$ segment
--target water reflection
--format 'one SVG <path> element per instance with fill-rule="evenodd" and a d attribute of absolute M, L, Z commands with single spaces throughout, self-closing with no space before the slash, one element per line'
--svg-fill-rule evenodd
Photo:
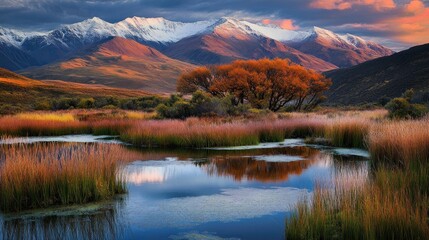
<path fill-rule="evenodd" d="M 121 206 L 123 204 L 119 201 L 105 205 L 101 204 L 95 205 L 82 206 L 76 209 L 72 208 L 67 209 L 61 208 L 54 210 L 38 211 L 30 212 L 27 214 L 17 214 L 4 216 L 0 221 L 1 225 L 0 236 L 4 239 L 26 239 L 24 240 L 40 239 L 124 239 L 125 229 L 124 225 L 119 222 Z"/>
<path fill-rule="evenodd" d="M 364 184 L 368 175 L 368 167 L 365 151 L 353 149 L 336 149 L 319 146 L 305 146 L 302 140 L 286 140 L 285 142 L 265 144 L 251 147 L 191 150 L 187 149 L 129 149 L 137 153 L 138 159 L 123 168 L 120 174 L 126 178 L 129 192 L 125 200 L 118 200 L 108 204 L 99 204 L 95 207 L 76 207 L 70 210 L 32 212 L 13 216 L 5 216 L 1 223 L 0 236 L 4 239 L 166 239 L 198 239 L 202 238 L 215 239 L 284 239 L 284 219 L 302 197 L 310 197 L 317 182 L 324 181 L 332 186 L 334 179 L 345 182 Z"/>
<path fill-rule="evenodd" d="M 286 181 L 290 175 L 299 175 L 306 169 L 317 161 L 321 161 L 322 155 L 319 151 L 305 147 L 296 147 L 292 148 L 282 148 L 275 151 L 275 149 L 271 150 L 272 155 L 238 156 L 230 156 L 214 157 L 207 163 L 202 165 L 209 175 L 226 176 L 231 176 L 235 181 L 250 180 L 254 180 L 262 182 L 279 182 Z M 263 154 L 269 154 L 265 150 Z"/>

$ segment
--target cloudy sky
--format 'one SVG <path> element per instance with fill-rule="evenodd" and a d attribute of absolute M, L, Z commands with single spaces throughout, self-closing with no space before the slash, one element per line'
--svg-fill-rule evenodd
<path fill-rule="evenodd" d="M 326 28 L 341 33 L 350 33 L 360 35 L 382 43 L 397 50 L 405 48 L 410 46 L 429 42 L 429 0 L 92 0 L 88 1 L 78 0 L 0 0 L 0 26 L 28 30 L 50 30 L 62 24 L 72 23 L 96 16 L 110 22 L 116 22 L 128 17 L 136 16 L 145 17 L 162 17 L 172 20 L 189 22 L 190 21 L 211 19 L 226 16 L 235 17 L 253 22 L 275 24 L 288 29 L 304 29 L 314 26 Z"/>

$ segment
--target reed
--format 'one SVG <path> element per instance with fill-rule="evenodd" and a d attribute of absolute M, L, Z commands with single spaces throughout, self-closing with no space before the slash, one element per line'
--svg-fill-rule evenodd
<path fill-rule="evenodd" d="M 142 121 L 134 125 L 129 129 L 121 134 L 121 139 L 125 141 L 136 145 L 150 147 L 156 146 L 169 147 L 201 147 L 234 146 L 256 144 L 262 142 L 271 142 L 282 141 L 286 138 L 295 137 L 326 137 L 335 145 L 341 147 L 363 147 L 366 134 L 370 122 L 351 118 L 338 120 L 324 119 L 297 119 L 287 119 L 248 121 L 217 122 L 213 121 L 190 119 L 185 121 L 173 120 Z"/>
<path fill-rule="evenodd" d="M 318 187 L 315 191 L 310 201 L 303 201 L 298 204 L 296 212 L 286 222 L 286 238 L 291 239 L 426 239 L 429 234 L 429 228 L 427 216 L 429 203 L 427 195 L 410 193 L 409 184 L 414 180 L 422 177 L 415 173 L 409 174 L 399 173 L 395 171 L 383 169 L 375 171 L 374 181 L 361 186 L 350 187 L 338 182 L 333 189 Z M 400 181 L 404 185 L 394 185 Z M 425 168 L 426 175 L 429 168 Z"/>
<path fill-rule="evenodd" d="M 227 146 L 250 145 L 258 143 L 258 134 L 253 130 L 245 127 L 247 126 L 234 123 L 225 123 L 219 124 L 200 121 L 158 120 L 160 121 L 144 121 L 137 124 L 127 131 L 121 134 L 121 139 L 134 145 L 150 147 L 158 146 L 163 147 L 192 147 L 197 148 L 221 146 Z"/>
<path fill-rule="evenodd" d="M 122 193 L 126 190 L 122 176 L 118 176 L 121 160 L 126 160 L 130 155 L 122 146 L 105 144 L 100 145 L 94 144 L 38 144 L 30 145 L 21 144 L 15 145 L 0 145 L 0 209 L 5 212 L 20 211 L 26 209 L 47 207 L 53 205 L 78 204 L 107 199 L 118 193 Z"/>
<path fill-rule="evenodd" d="M 51 136 L 56 135 L 79 134 L 111 135 L 117 135 L 124 129 L 128 128 L 135 120 L 124 120 L 126 119 L 111 120 L 113 119 L 85 121 L 73 120 L 68 121 L 48 119 L 29 119 L 12 116 L 0 118 L 0 135 L 27 136 Z"/>
<path fill-rule="evenodd" d="M 341 181 L 337 181 L 333 189 L 317 187 L 311 200 L 299 202 L 296 212 L 287 220 L 286 237 L 292 239 L 426 239 L 429 235 L 429 223 L 428 219 L 429 205 L 429 138 L 428 119 L 418 121 L 408 121 L 372 123 L 369 127 L 366 137 L 366 143 L 372 156 L 371 161 L 372 178 L 365 184 L 347 184 Z"/>
<path fill-rule="evenodd" d="M 369 121 L 364 119 L 358 118 L 351 118 L 347 117 L 345 118 L 335 119 L 330 121 L 325 127 L 325 132 L 324 137 L 330 140 L 333 145 L 339 147 L 348 147 L 365 148 L 365 139 L 368 134 L 370 125 L 373 124 Z"/>
<path fill-rule="evenodd" d="M 304 138 L 308 137 L 327 138 L 334 146 L 345 147 L 364 147 L 368 128 L 374 122 L 370 116 L 381 116 L 381 113 L 369 112 L 361 116 L 357 113 L 344 113 L 340 112 L 331 116 L 310 113 L 304 114 L 275 115 L 260 119 L 244 119 L 240 118 L 224 119 L 201 119 L 191 118 L 184 121 L 174 120 L 147 120 L 155 116 L 149 113 L 131 112 L 117 112 L 116 111 L 73 111 L 53 113 L 52 112 L 28 113 L 0 118 L 0 134 L 23 136 L 42 136 L 76 134 L 120 135 L 123 140 L 140 146 L 185 147 L 208 147 L 245 145 L 266 142 L 282 141 L 286 138 Z"/>
<path fill-rule="evenodd" d="M 369 150 L 372 156 L 373 164 L 386 164 L 390 166 L 413 167 L 410 165 L 420 165 L 429 162 L 429 120 L 410 121 L 389 122 L 372 126 L 368 139 L 369 145 Z"/>

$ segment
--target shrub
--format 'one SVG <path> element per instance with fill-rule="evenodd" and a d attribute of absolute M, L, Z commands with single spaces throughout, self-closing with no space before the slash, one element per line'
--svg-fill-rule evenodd
<path fill-rule="evenodd" d="M 87 109 L 94 108 L 95 106 L 95 102 L 94 98 L 82 98 L 77 105 L 78 108 L 82 108 Z"/>
<path fill-rule="evenodd" d="M 19 106 L 15 106 L 8 104 L 4 104 L 0 106 L 0 115 L 6 115 L 13 114 L 19 112 L 21 112 L 23 109 Z"/>
<path fill-rule="evenodd" d="M 172 106 L 168 106 L 164 104 L 160 104 L 156 109 L 159 116 L 163 118 L 180 119 L 184 119 L 191 116 L 192 109 L 190 103 L 183 100 L 180 100 L 175 102 Z"/>
<path fill-rule="evenodd" d="M 80 99 L 68 98 L 61 98 L 57 100 L 54 100 L 52 104 L 54 109 L 55 110 L 60 110 L 73 109 L 77 107 L 79 100 Z"/>
<path fill-rule="evenodd" d="M 51 110 L 53 108 L 52 104 L 49 100 L 45 99 L 39 99 L 41 100 L 37 100 L 37 102 L 35 104 L 34 109 L 37 110 Z"/>
<path fill-rule="evenodd" d="M 411 101 L 415 92 L 411 88 L 405 92 L 403 94 L 400 98 L 395 98 L 385 105 L 386 108 L 389 112 L 389 117 L 395 119 L 415 119 L 420 118 L 426 115 L 429 111 L 427 107 L 423 105 L 419 104 L 412 104 Z"/>
<path fill-rule="evenodd" d="M 399 98 L 395 98 L 388 103 L 385 107 L 389 112 L 389 117 L 395 119 L 415 119 L 420 118 L 424 116 L 428 113 L 428 109 L 426 106 L 419 104 L 411 104 L 407 98 L 401 98 L 403 97 Z"/>

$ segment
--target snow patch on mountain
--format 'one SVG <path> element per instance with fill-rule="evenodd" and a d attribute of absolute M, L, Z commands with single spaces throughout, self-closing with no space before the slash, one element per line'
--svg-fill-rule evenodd
<path fill-rule="evenodd" d="M 326 41 L 333 45 L 340 45 L 344 46 L 345 45 L 356 48 L 381 48 L 382 46 L 374 42 L 366 40 L 358 36 L 357 36 L 350 34 L 337 34 L 329 30 L 318 27 L 313 27 L 312 34 L 308 36 L 313 36 L 321 38 L 326 42 Z"/>
<path fill-rule="evenodd" d="M 146 18 L 135 17 L 131 18 L 128 18 L 114 25 L 117 32 L 117 36 L 126 37 L 124 38 L 131 37 L 136 38 L 143 39 L 147 41 L 162 42 L 176 42 L 186 37 L 194 35 L 203 31 L 213 24 L 215 21 L 200 21 L 191 23 L 175 22 L 167 20 L 163 18 Z"/>
<path fill-rule="evenodd" d="M 0 42 L 17 47 L 19 47 L 25 39 L 31 37 L 44 34 L 45 33 L 33 32 L 24 32 L 16 30 L 0 27 Z"/>
<path fill-rule="evenodd" d="M 66 47 L 72 47 L 96 42 L 106 38 L 115 36 L 133 39 L 139 41 L 144 41 L 157 42 L 163 44 L 173 43 L 185 38 L 198 34 L 208 33 L 218 31 L 223 34 L 234 36 L 240 34 L 251 36 L 262 36 L 286 43 L 301 42 L 313 37 L 318 37 L 329 43 L 338 46 L 356 48 L 368 47 L 374 49 L 379 49 L 384 48 L 380 45 L 375 43 L 350 34 L 340 35 L 326 29 L 315 27 L 307 31 L 283 29 L 274 25 L 262 25 L 227 17 L 215 20 L 200 21 L 187 23 L 171 21 L 163 18 L 153 18 L 133 17 L 125 19 L 116 23 L 110 23 L 96 17 L 77 23 L 63 26 L 47 33 L 34 33 L 17 31 L 0 27 L 0 41 L 20 48 L 26 40 L 38 39 L 42 39 L 42 43 L 47 45 L 54 44 L 60 44 Z"/>

